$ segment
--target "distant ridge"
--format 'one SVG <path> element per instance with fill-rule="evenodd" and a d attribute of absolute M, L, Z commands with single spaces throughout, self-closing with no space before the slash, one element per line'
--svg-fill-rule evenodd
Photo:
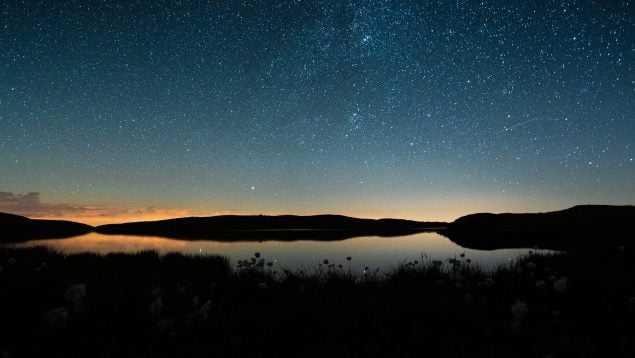
<path fill-rule="evenodd" d="M 515 214 L 509 213 L 499 214 L 483 213 L 473 214 L 461 217 L 449 224 L 445 230 L 439 231 L 463 247 L 479 248 L 530 247 L 534 244 L 541 246 L 558 247 L 566 247 L 577 243 L 607 244 L 629 242 L 635 242 L 635 206 L 630 205 L 622 206 L 600 205 L 579 205 L 564 210 L 551 212 Z"/>
<path fill-rule="evenodd" d="M 338 215 L 324 215 L 302 216 L 291 215 L 269 216 L 260 215 L 256 216 L 225 215 L 221 216 L 181 218 L 155 221 L 105 225 L 96 227 L 94 231 L 105 234 L 115 234 L 160 236 L 176 238 L 224 240 L 230 241 L 237 240 L 293 240 L 300 239 L 323 240 L 334 240 L 363 235 L 393 236 L 445 227 L 448 223 L 438 222 L 421 222 L 397 219 L 361 219 Z"/>
<path fill-rule="evenodd" d="M 16 242 L 36 239 L 59 238 L 71 237 L 88 233 L 92 231 L 94 227 L 87 225 L 70 221 L 54 220 L 43 220 L 31 219 L 17 215 L 4 213 L 0 213 L 0 243 L 5 242 Z"/>

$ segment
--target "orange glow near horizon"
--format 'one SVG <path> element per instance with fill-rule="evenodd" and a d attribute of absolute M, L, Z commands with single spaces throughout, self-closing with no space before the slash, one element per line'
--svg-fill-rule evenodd
<path fill-rule="evenodd" d="M 493 194 L 487 197 L 471 193 L 462 193 L 445 198 L 433 198 L 423 203 L 415 200 L 411 201 L 402 198 L 399 203 L 390 202 L 389 198 L 373 197 L 337 203 L 297 202 L 292 204 L 270 203 L 266 205 L 254 203 L 234 202 L 230 205 L 220 203 L 189 208 L 186 204 L 172 207 L 167 201 L 162 207 L 152 206 L 127 205 L 123 202 L 114 205 L 93 203 L 89 205 L 78 203 L 58 203 L 40 202 L 38 194 L 34 200 L 37 205 L 7 205 L 0 207 L 0 211 L 26 216 L 35 219 L 65 220 L 83 223 L 94 226 L 129 222 L 152 221 L 193 216 L 204 217 L 222 215 L 306 215 L 335 214 L 353 217 L 374 219 L 387 218 L 405 219 L 419 221 L 436 221 L 451 222 L 462 216 L 480 212 L 500 213 L 505 212 L 534 212 L 559 210 L 570 207 L 563 203 L 544 201 L 523 197 L 517 197 L 511 202 L 505 202 Z M 570 206 L 576 205 L 572 201 Z"/>
<path fill-rule="evenodd" d="M 76 222 L 94 226 L 145 221 L 154 221 L 186 217 L 203 217 L 225 215 L 269 215 L 273 216 L 280 215 L 311 215 L 332 214 L 334 213 L 306 212 L 293 213 L 277 212 L 235 212 L 237 211 L 226 212 L 193 213 L 183 210 L 184 211 L 165 212 L 154 214 L 128 215 L 102 215 L 96 216 L 74 215 L 46 216 L 28 216 L 32 219 L 53 220 L 62 220 Z M 415 215 L 411 212 L 395 213 L 392 215 L 383 215 L 373 211 L 365 213 L 361 212 L 353 213 L 335 213 L 335 215 L 342 215 L 359 218 L 376 219 L 388 218 L 403 219 L 419 221 L 451 221 L 462 215 L 453 216 L 451 215 L 446 219 L 435 217 L 431 219 L 422 219 L 420 215 Z"/>

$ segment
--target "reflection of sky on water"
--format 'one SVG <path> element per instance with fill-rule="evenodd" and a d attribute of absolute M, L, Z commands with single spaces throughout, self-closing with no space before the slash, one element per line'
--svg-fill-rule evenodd
<path fill-rule="evenodd" d="M 348 270 L 347 255 L 352 257 L 350 264 L 355 271 L 360 271 L 366 266 L 373 269 L 387 270 L 402 262 L 426 259 L 435 260 L 443 260 L 456 257 L 463 253 L 474 263 L 486 266 L 507 262 L 522 253 L 526 253 L 529 249 L 505 249 L 490 251 L 464 249 L 437 233 L 421 233 L 412 235 L 395 237 L 383 237 L 369 236 L 331 242 L 311 241 L 301 241 L 285 242 L 281 241 L 243 242 L 190 241 L 153 237 L 116 235 L 106 235 L 92 233 L 67 239 L 37 240 L 14 245 L 20 247 L 47 246 L 64 253 L 95 252 L 103 254 L 114 252 L 123 252 L 132 253 L 144 250 L 154 250 L 160 253 L 177 252 L 188 254 L 215 254 L 228 256 L 234 265 L 238 259 L 250 259 L 255 252 L 260 252 L 267 261 L 276 260 L 278 268 L 303 269 L 315 269 L 323 260 L 328 259 L 330 263 L 341 264 Z"/>

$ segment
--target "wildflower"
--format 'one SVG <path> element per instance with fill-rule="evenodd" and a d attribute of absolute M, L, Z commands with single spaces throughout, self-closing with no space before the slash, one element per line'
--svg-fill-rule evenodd
<path fill-rule="evenodd" d="M 168 330 L 170 326 L 170 322 L 165 319 L 161 319 L 163 320 L 158 321 L 154 327 L 153 328 L 154 334 L 157 335 L 163 335 Z"/>
<path fill-rule="evenodd" d="M 346 259 L 347 261 L 351 261 L 352 259 L 352 257 L 351 256 L 347 256 Z"/>
<path fill-rule="evenodd" d="M 46 262 L 42 262 L 40 265 L 40 266 L 42 269 L 46 269 L 48 266 Z"/>
<path fill-rule="evenodd" d="M 149 307 L 149 311 L 152 315 L 156 316 L 160 315 L 163 309 L 163 301 L 161 297 L 157 297 L 150 305 Z"/>
<path fill-rule="evenodd" d="M 557 311 L 558 310 L 552 312 L 552 323 L 555 324 L 559 323 L 561 314 L 559 313 L 561 312 Z"/>
<path fill-rule="evenodd" d="M 184 294 L 186 290 L 185 286 L 179 283 L 178 285 L 177 283 L 177 292 L 180 294 Z"/>
<path fill-rule="evenodd" d="M 526 265 L 526 267 L 528 270 L 532 270 L 532 271 L 536 269 L 536 264 L 532 262 L 528 262 Z"/>
<path fill-rule="evenodd" d="M 464 302 L 468 304 L 471 304 L 473 301 L 473 299 L 471 295 L 467 294 L 465 294 L 464 298 Z"/>
<path fill-rule="evenodd" d="M 0 267 L 0 272 L 1 274 L 4 270 L 4 269 L 1 265 Z"/>
<path fill-rule="evenodd" d="M 629 300 L 631 304 L 635 304 L 635 296 L 631 296 L 629 299 Z"/>
<path fill-rule="evenodd" d="M 517 299 L 515 303 L 511 307 L 511 311 L 513 318 L 512 327 L 510 328 L 515 329 L 519 327 L 522 322 L 525 316 L 529 311 L 527 303 L 521 300 L 522 299 Z"/>
<path fill-rule="evenodd" d="M 256 259 L 260 258 L 261 256 L 260 252 L 255 252 L 254 255 Z"/>
<path fill-rule="evenodd" d="M 329 264 L 329 260 L 328 259 L 324 259 L 323 262 L 324 265 L 328 265 Z"/>
<path fill-rule="evenodd" d="M 442 265 L 442 261 L 438 260 L 433 260 L 432 263 L 436 266 L 440 266 Z"/>
<path fill-rule="evenodd" d="M 64 295 L 66 301 L 72 304 L 73 310 L 74 312 L 78 312 L 82 311 L 85 307 L 86 291 L 86 284 L 81 283 L 70 286 L 67 290 Z"/>
<path fill-rule="evenodd" d="M 46 324 L 51 328 L 66 328 L 68 323 L 69 318 L 69 314 L 64 307 L 59 307 L 49 311 L 45 313 L 43 317 Z"/>
<path fill-rule="evenodd" d="M 266 283 L 262 282 L 260 283 L 259 283 L 258 287 L 262 292 L 262 290 L 266 290 L 268 287 Z"/>
<path fill-rule="evenodd" d="M 511 306 L 511 310 L 512 314 L 516 320 L 522 320 L 524 317 L 526 313 L 528 313 L 528 304 L 520 299 L 517 299 L 513 305 Z"/>
<path fill-rule="evenodd" d="M 495 284 L 494 280 L 491 278 L 487 278 L 487 279 L 483 281 L 480 285 L 484 287 L 489 288 L 493 287 Z"/>
<path fill-rule="evenodd" d="M 465 253 L 461 253 L 460 256 L 462 258 L 466 257 L 465 256 Z"/>
<path fill-rule="evenodd" d="M 13 258 L 9 258 L 7 261 L 8 264 L 10 265 L 14 265 L 18 262 L 17 261 L 16 259 L 12 257 Z"/>
<path fill-rule="evenodd" d="M 546 285 L 545 281 L 541 280 L 537 280 L 535 284 L 536 288 L 541 289 L 545 288 L 546 286 Z"/>
<path fill-rule="evenodd" d="M 455 286 L 458 290 L 459 289 L 463 288 L 463 285 L 460 281 L 456 283 Z"/>
<path fill-rule="evenodd" d="M 267 262 L 266 266 L 267 265 L 270 269 L 272 267 L 274 263 L 272 262 Z"/>
<path fill-rule="evenodd" d="M 199 303 L 199 296 L 195 296 L 192 300 L 192 306 L 194 307 L 198 307 Z"/>
<path fill-rule="evenodd" d="M 211 311 L 212 306 L 212 302 L 209 300 L 208 300 L 201 306 L 200 310 L 203 320 L 207 320 Z"/>
<path fill-rule="evenodd" d="M 562 277 L 553 283 L 553 287 L 555 292 L 559 293 L 563 293 L 567 290 L 568 286 L 568 284 L 567 277 L 563 277 L 565 276 Z"/>
<path fill-rule="evenodd" d="M 155 287 L 157 288 L 152 289 L 151 293 L 151 297 L 154 298 L 160 297 L 162 295 L 162 291 L 160 287 Z"/>

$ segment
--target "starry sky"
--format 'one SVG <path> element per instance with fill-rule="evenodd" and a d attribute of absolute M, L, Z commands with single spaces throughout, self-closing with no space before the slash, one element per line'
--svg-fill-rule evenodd
<path fill-rule="evenodd" d="M 365 217 L 397 217 L 426 220 L 452 220 L 461 215 L 478 211 L 511 212 L 556 210 L 583 203 L 635 204 L 635 1 L 335 1 L 123 1 L 17 0 L 0 2 L 0 210 L 36 217 L 60 217 L 95 223 L 189 215 L 237 214 L 334 213 Z"/>

